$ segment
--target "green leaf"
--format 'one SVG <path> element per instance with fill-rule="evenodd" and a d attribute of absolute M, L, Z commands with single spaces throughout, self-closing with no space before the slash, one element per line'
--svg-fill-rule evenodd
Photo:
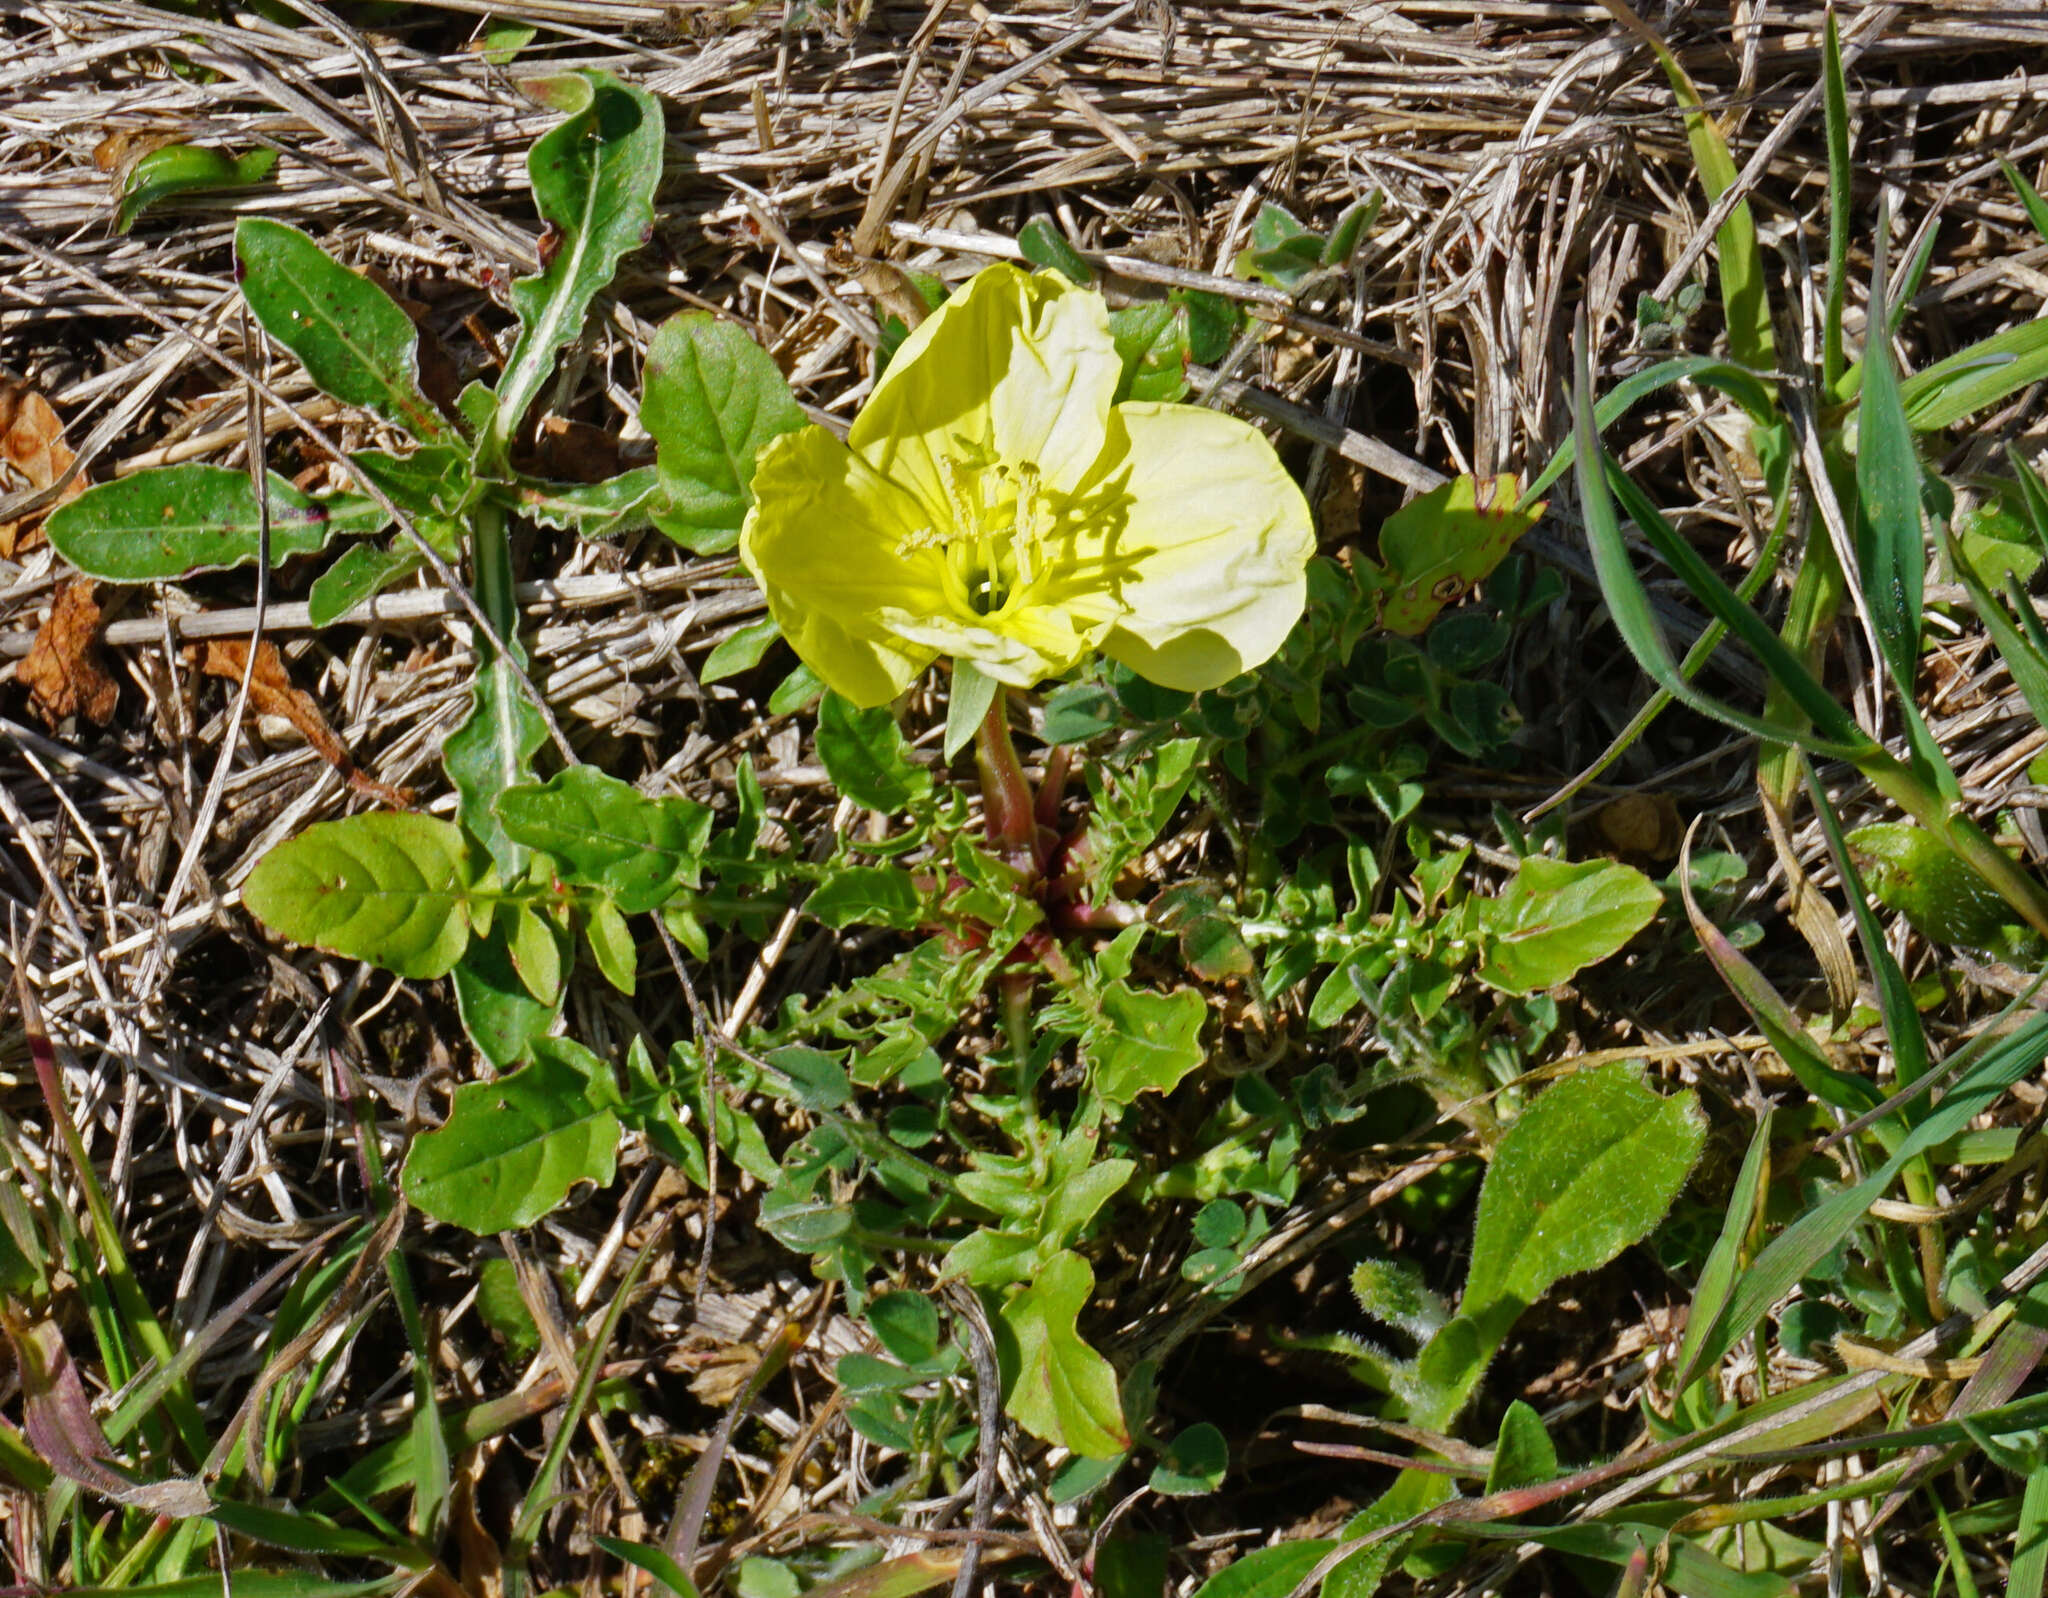
<path fill-rule="evenodd" d="M 982 671 L 970 660 L 960 658 L 953 661 L 948 697 L 947 716 L 942 745 L 943 758 L 949 763 L 973 741 L 991 705 L 995 703 L 1000 684 Z"/>
<path fill-rule="evenodd" d="M 1105 1104 L 1115 1107 L 1127 1106 L 1143 1091 L 1169 1092 L 1207 1058 L 1199 1040 L 1208 1005 L 1200 993 L 1189 988 L 1169 994 L 1134 989 L 1120 980 L 1105 987 L 1101 997 L 1102 1026 L 1091 1028 L 1082 1045 L 1092 1068 L 1094 1089 Z"/>
<path fill-rule="evenodd" d="M 918 1366 L 936 1357 L 940 1344 L 941 1323 L 937 1307 L 927 1295 L 909 1291 L 896 1291 L 878 1295 L 869 1305 L 866 1318 L 877 1337 L 892 1356 L 907 1366 Z"/>
<path fill-rule="evenodd" d="M 468 455 L 452 444 L 423 445 L 402 456 L 374 448 L 352 453 L 349 460 L 400 507 L 417 517 L 450 517 L 460 512 L 467 501 L 471 485 Z M 441 552 L 453 555 L 460 547 L 452 543 Z"/>
<path fill-rule="evenodd" d="M 1221 1430 L 1211 1423 L 1198 1423 L 1184 1429 L 1174 1437 L 1161 1461 L 1152 1472 L 1149 1483 L 1152 1490 L 1166 1496 L 1197 1496 L 1216 1491 L 1222 1484 L 1228 1469 L 1228 1446 Z"/>
<path fill-rule="evenodd" d="M 1885 314 L 1889 285 L 1882 280 L 1884 253 L 1881 241 L 1870 293 L 1870 332 L 1864 354 L 1859 446 L 1855 464 L 1858 506 L 1856 521 L 1857 562 L 1866 604 L 1900 694 L 1910 701 L 1919 656 L 1926 560 L 1925 538 L 1920 495 L 1922 475 L 1911 428 L 1902 403 Z"/>
<path fill-rule="evenodd" d="M 2002 172 L 2020 200 L 2031 224 L 2044 242 L 2048 242 L 2048 204 L 2024 175 L 2002 157 L 1998 157 L 1998 163 Z"/>
<path fill-rule="evenodd" d="M 1029 1286 L 1006 1304 L 1000 1315 L 1016 1350 L 1016 1374 L 1006 1407 L 1012 1418 L 1034 1435 L 1085 1457 L 1102 1458 L 1118 1454 L 1131 1446 L 1122 1415 L 1114 1369 L 1078 1334 L 1078 1316 L 1094 1289 L 1093 1271 L 1079 1254 L 1062 1250 L 1046 1263 Z"/>
<path fill-rule="evenodd" d="M 1250 231 L 1250 242 L 1237 256 L 1232 270 L 1238 278 L 1256 279 L 1273 287 L 1290 291 L 1323 264 L 1324 239 L 1309 230 L 1284 207 L 1269 201 L 1263 203 Z"/>
<path fill-rule="evenodd" d="M 64 558 L 86 575 L 122 583 L 176 580 L 201 571 L 228 569 L 258 560 L 263 514 L 247 471 L 190 462 L 144 472 L 96 486 L 51 513 L 44 525 L 50 542 Z M 296 556 L 316 552 L 336 535 L 369 535 L 388 525 L 389 517 L 373 503 L 347 496 L 316 501 L 273 473 L 268 478 L 270 505 L 270 555 L 273 568 Z"/>
<path fill-rule="evenodd" d="M 739 627 L 720 641 L 709 651 L 698 673 L 700 683 L 708 685 L 753 669 L 782 635 L 779 625 L 771 615 L 756 622 Z"/>
<path fill-rule="evenodd" d="M 1333 226 L 1323 248 L 1321 264 L 1327 267 L 1347 267 L 1362 235 L 1371 227 L 1381 211 L 1385 197 L 1383 191 L 1375 190 L 1372 194 L 1353 203 L 1342 212 Z"/>
<path fill-rule="evenodd" d="M 237 272 L 245 299 L 268 333 L 293 352 L 322 391 L 345 404 L 368 409 L 422 441 L 455 441 L 455 430 L 418 388 L 417 331 L 406 313 L 377 285 L 334 260 L 306 234 L 287 224 L 259 217 L 242 217 L 234 234 Z"/>
<path fill-rule="evenodd" d="M 497 812 L 508 838 L 558 859 L 574 881 L 601 889 L 627 915 L 660 908 L 680 887 L 695 886 L 714 817 L 707 807 L 682 797 L 653 798 L 593 767 L 579 766 L 560 773 L 545 784 L 513 786 L 497 798 Z"/>
<path fill-rule="evenodd" d="M 650 93 L 601 71 L 587 70 L 523 84 L 534 97 L 565 113 L 565 120 L 533 143 L 527 164 L 536 207 L 556 243 L 540 274 L 514 282 L 510 294 L 521 328 L 498 385 L 490 454 L 499 460 L 553 370 L 558 353 L 580 335 L 592 299 L 611 282 L 621 258 L 647 241 L 655 222 L 653 200 L 663 167 L 664 124 L 660 105 Z"/>
<path fill-rule="evenodd" d="M 1680 1392 L 1691 1385 L 1697 1374 L 1696 1352 L 1728 1302 L 1759 1203 L 1769 1156 L 1774 1109 L 1765 1109 L 1740 1169 L 1717 1238 L 1700 1270 L 1679 1353 L 1676 1387 Z"/>
<path fill-rule="evenodd" d="M 1534 1408 L 1518 1399 L 1510 1404 L 1503 1415 L 1485 1488 L 1487 1495 L 1551 1480 L 1559 1471 L 1555 1448 Z"/>
<path fill-rule="evenodd" d="M 665 1591 L 667 1598 L 699 1598 L 699 1590 L 686 1571 L 660 1546 L 632 1543 L 608 1535 L 592 1534 L 592 1542 L 602 1550 L 654 1577 L 658 1591 Z"/>
<path fill-rule="evenodd" d="M 408 1199 L 424 1213 L 482 1235 L 528 1226 L 556 1208 L 578 1182 L 610 1183 L 620 1131 L 614 1112 L 619 1097 L 607 1066 L 588 1050 L 566 1039 L 546 1038 L 533 1042 L 533 1062 L 493 1082 L 458 1087 L 446 1124 L 415 1139 L 405 1165 L 401 1183 Z"/>
<path fill-rule="evenodd" d="M 742 328 L 694 310 L 668 319 L 656 332 L 646 360 L 641 421 L 656 442 L 660 494 L 652 512 L 655 525 L 692 552 L 710 554 L 732 548 L 752 501 L 751 484 L 758 454 L 772 439 L 808 425 L 776 363 Z"/>
<path fill-rule="evenodd" d="M 1174 403 L 1187 395 L 1186 369 L 1190 359 L 1188 316 L 1183 306 L 1169 300 L 1136 304 L 1110 313 L 1110 331 L 1123 367 L 1117 399 Z"/>
<path fill-rule="evenodd" d="M 562 992 L 563 959 L 556 931 L 550 920 L 530 905 L 510 905 L 501 910 L 500 915 L 509 918 L 508 949 L 514 969 L 530 995 L 540 1004 L 552 1006 L 558 1002 Z"/>
<path fill-rule="evenodd" d="M 1909 823 L 1886 823 L 1865 826 L 1847 834 L 1847 840 L 1862 866 L 1872 892 L 1887 908 L 1904 915 L 1917 932 L 1937 943 L 1982 948 L 1999 948 L 2002 930 L 2020 923 L 2003 899 L 1977 871 L 1924 829 Z"/>
<path fill-rule="evenodd" d="M 805 902 L 804 909 L 825 925 L 838 929 L 861 923 L 907 931 L 917 927 L 925 914 L 923 899 L 910 872 L 895 866 L 841 867 L 817 887 Z"/>
<path fill-rule="evenodd" d="M 892 814 L 932 790 L 932 774 L 909 759 L 909 746 L 887 704 L 861 710 L 837 693 L 828 692 L 820 703 L 816 740 L 819 758 L 842 795 L 870 809 Z"/>
<path fill-rule="evenodd" d="M 517 1269 L 510 1260 L 492 1256 L 480 1262 L 477 1273 L 478 1288 L 476 1306 L 479 1316 L 487 1327 L 503 1340 L 514 1358 L 529 1358 L 540 1349 L 540 1333 L 518 1285 Z"/>
<path fill-rule="evenodd" d="M 1024 258 L 1031 266 L 1056 270 L 1075 285 L 1085 287 L 1092 283 L 1094 275 L 1088 262 L 1048 216 L 1038 215 L 1027 221 L 1018 234 L 1017 243 Z"/>
<path fill-rule="evenodd" d="M 1316 1565 L 1338 1545 L 1335 1539 L 1299 1539 L 1255 1550 L 1225 1567 L 1198 1588 L 1193 1598 L 1288 1598 L 1307 1578 Z"/>
<path fill-rule="evenodd" d="M 177 144 L 154 149 L 136 160 L 123 179 L 115 226 L 116 234 L 127 234 L 140 213 L 161 201 L 189 194 L 252 186 L 268 178 L 276 163 L 279 152 L 268 148 L 256 149 L 236 158 L 217 148 Z"/>
<path fill-rule="evenodd" d="M 309 621 L 314 628 L 326 628 L 359 604 L 363 604 L 421 568 L 425 561 L 411 546 L 387 549 L 372 543 L 356 543 L 346 550 L 311 586 L 308 602 Z"/>
<path fill-rule="evenodd" d="M 1504 1303 L 1518 1310 L 1533 1304 L 1559 1279 L 1598 1268 L 1650 1233 L 1668 1210 L 1691 1170 L 1704 1140 L 1705 1123 L 1691 1094 L 1659 1096 L 1629 1066 L 1619 1063 L 1569 1075 L 1537 1098 L 1504 1133 L 1482 1187 L 1461 1317 L 1478 1319 Z"/>
<path fill-rule="evenodd" d="M 464 1032 L 494 1068 L 503 1073 L 530 1056 L 533 1041 L 548 1034 L 559 1014 L 563 997 L 559 992 L 551 1005 L 534 1000 L 513 965 L 502 922 L 487 937 L 473 938 L 451 973 Z"/>
<path fill-rule="evenodd" d="M 638 951 L 623 914 L 610 898 L 600 898 L 589 906 L 585 931 L 588 944 L 601 973 L 622 994 L 630 998 L 636 990 Z"/>
<path fill-rule="evenodd" d="M 1914 431 L 1938 431 L 2048 376 L 2048 319 L 2033 319 L 1969 346 L 1901 381 L 1899 392 Z"/>
<path fill-rule="evenodd" d="M 314 825 L 266 854 L 243 888 L 243 905 L 275 934 L 349 958 L 365 960 L 407 978 L 434 979 L 449 973 L 468 946 L 472 879 L 465 840 L 454 824 L 418 814 L 372 813 Z"/>
<path fill-rule="evenodd" d="M 508 881 L 522 876 L 527 863 L 524 847 L 507 835 L 495 808 L 504 793 L 531 780 L 534 756 L 547 739 L 546 726 L 507 666 L 479 639 L 481 660 L 472 685 L 472 704 L 468 716 L 442 746 L 444 768 L 459 795 L 459 816 L 464 827 L 479 840 Z"/>
<path fill-rule="evenodd" d="M 516 475 L 504 497 L 509 509 L 541 526 L 573 532 L 585 539 L 601 539 L 622 535 L 648 524 L 657 491 L 657 475 L 655 467 L 641 467 L 592 484 L 562 483 Z"/>
<path fill-rule="evenodd" d="M 1519 504 L 1517 480 L 1507 473 L 1483 482 L 1467 473 L 1415 499 L 1384 522 L 1379 533 L 1381 556 L 1391 581 L 1383 599 L 1381 621 L 1391 631 L 1410 638 L 1421 634 L 1444 606 L 1463 597 L 1496 568 L 1517 540 L 1540 520 L 1544 504 Z"/>
<path fill-rule="evenodd" d="M 1486 953 L 1477 974 L 1489 984 L 1509 993 L 1526 994 L 1563 983 L 1579 970 L 1614 954 L 1653 919 L 1662 901 L 1655 884 L 1635 869 L 1610 860 L 1568 863 L 1534 855 L 1522 861 L 1504 892 L 1479 904 L 1479 926 L 1487 938 Z"/>

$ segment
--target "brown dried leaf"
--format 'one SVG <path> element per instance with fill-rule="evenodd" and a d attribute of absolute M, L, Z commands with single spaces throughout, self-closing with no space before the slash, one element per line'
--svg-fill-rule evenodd
<path fill-rule="evenodd" d="M 49 616 L 37 632 L 29 653 L 17 667 L 17 680 L 30 689 L 32 709 L 52 729 L 69 716 L 81 714 L 102 727 L 113 717 L 118 698 L 118 684 L 105 669 L 97 640 L 103 620 L 95 581 L 81 578 L 70 581 L 59 590 Z"/>
<path fill-rule="evenodd" d="M 22 490 L 39 491 L 51 488 L 72 466 L 76 455 L 63 443 L 61 422 L 47 400 L 19 380 L 0 377 L 0 487 L 11 493 Z M 73 478 L 53 503 L 21 519 L 0 522 L 0 558 L 14 558 L 41 543 L 41 524 L 50 511 L 85 492 L 84 473 Z"/>
<path fill-rule="evenodd" d="M 410 791 L 383 784 L 358 769 L 315 701 L 293 685 L 276 645 L 265 639 L 259 646 L 249 688 L 250 705 L 257 715 L 281 717 L 297 730 L 307 743 L 359 793 L 393 809 L 410 809 L 414 800 Z M 240 683 L 250 657 L 246 638 L 214 638 L 187 651 L 201 672 Z"/>

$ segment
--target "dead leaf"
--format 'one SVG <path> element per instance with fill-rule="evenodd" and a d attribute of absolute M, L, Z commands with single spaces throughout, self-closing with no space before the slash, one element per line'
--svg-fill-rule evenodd
<path fill-rule="evenodd" d="M 97 582 L 79 577 L 68 582 L 58 591 L 49 616 L 37 632 L 29 653 L 17 668 L 17 680 L 29 688 L 33 710 L 52 729 L 68 717 L 81 714 L 102 727 L 112 718 L 118 699 L 118 684 L 105 669 L 97 638 L 104 618 L 97 600 Z"/>
<path fill-rule="evenodd" d="M 1596 820 L 1605 845 L 1616 852 L 1660 862 L 1675 858 L 1685 829 L 1674 800 L 1667 794 L 1628 793 L 1610 802 L 1598 812 Z"/>
<path fill-rule="evenodd" d="M 50 1468 L 68 1479 L 115 1501 L 175 1519 L 205 1515 L 213 1508 L 209 1492 L 198 1479 L 176 1477 L 154 1482 L 137 1482 L 115 1464 L 115 1455 L 97 1421 L 59 1328 L 47 1319 L 30 1319 L 0 1301 L 0 1323 L 14 1352 L 23 1395 L 23 1430 L 32 1448 Z"/>
<path fill-rule="evenodd" d="M 294 686 L 276 645 L 265 639 L 259 646 L 249 687 L 250 707 L 259 715 L 285 719 L 306 741 L 355 791 L 390 808 L 404 810 L 412 808 L 412 792 L 384 784 L 359 770 L 314 700 Z M 240 683 L 250 657 L 246 638 L 211 638 L 185 652 L 201 672 Z"/>
<path fill-rule="evenodd" d="M 61 422 L 46 399 L 18 379 L 0 378 L 0 487 L 8 492 L 47 490 L 57 483 L 74 464 L 75 454 L 63 443 Z M 82 472 L 71 480 L 53 503 L 21 519 L 0 522 L 0 558 L 11 559 L 41 543 L 41 525 L 50 511 L 82 494 L 87 486 Z"/>

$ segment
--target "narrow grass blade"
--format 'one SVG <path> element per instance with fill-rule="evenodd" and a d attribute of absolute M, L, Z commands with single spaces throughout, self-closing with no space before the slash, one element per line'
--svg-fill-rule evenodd
<path fill-rule="evenodd" d="M 2041 1598 L 2048 1581 L 2048 1466 L 2038 1465 L 2027 1474 L 2008 1577 L 2007 1598 Z"/>
<path fill-rule="evenodd" d="M 1951 535 L 1946 545 L 1952 567 L 1970 597 L 1974 609 L 1992 637 L 1999 654 L 2037 722 L 2048 727 L 2048 655 L 2038 645 L 2033 635 L 2041 626 L 2023 589 L 2013 584 L 2014 613 L 2021 619 L 2018 626 L 1972 567 L 1959 541 Z"/>
<path fill-rule="evenodd" d="M 2034 1072 L 2048 1048 L 2048 1015 L 2036 1015 L 1986 1049 L 1947 1093 L 1937 1108 L 1917 1125 L 1882 1166 L 1862 1183 L 1837 1193 L 1805 1212 L 1774 1239 L 1740 1280 L 1713 1330 L 1704 1336 L 1695 1358 L 1696 1369 L 1712 1365 L 1754 1328 L 1780 1299 L 1853 1229 L 1911 1159 L 1962 1130 L 1999 1100 L 2011 1085 Z M 1931 1088 L 1932 1074 L 1914 1087 Z"/>
<path fill-rule="evenodd" d="M 2001 170 L 2019 198 L 2031 224 L 2044 241 L 2048 241 L 2048 203 L 2018 169 L 2001 156 L 1997 160 Z"/>
<path fill-rule="evenodd" d="M 1697 1350 L 1725 1306 L 1733 1288 L 1743 1250 L 1762 1199 L 1767 1172 L 1774 1112 L 1767 1109 L 1760 1119 L 1736 1180 L 1720 1232 L 1702 1267 L 1690 1307 L 1685 1338 L 1682 1342 L 1673 1390 L 1683 1392 L 1697 1378 Z"/>
<path fill-rule="evenodd" d="M 1834 397 L 1844 372 L 1842 321 L 1845 304 L 1851 216 L 1854 204 L 1846 91 L 1837 21 L 1831 9 L 1826 20 L 1823 56 L 1824 110 L 1828 166 L 1829 242 L 1822 333 L 1822 374 L 1824 395 Z"/>
<path fill-rule="evenodd" d="M 1886 235 L 1889 218 L 1880 211 L 1870 299 L 1870 332 L 1864 356 L 1856 478 L 1860 511 L 1856 520 L 1857 554 L 1868 607 L 1902 702 L 1912 702 L 1923 609 L 1926 550 L 1920 499 L 1921 471 L 1912 432 L 1901 399 L 1887 328 Z"/>

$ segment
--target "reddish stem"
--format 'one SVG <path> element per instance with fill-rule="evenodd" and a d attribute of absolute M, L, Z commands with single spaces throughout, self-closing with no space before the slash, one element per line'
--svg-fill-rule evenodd
<path fill-rule="evenodd" d="M 983 791 L 986 835 L 992 848 L 1007 863 L 1027 874 L 1033 873 L 1036 836 L 1035 799 L 1015 751 L 1007 723 L 1007 689 L 998 684 L 976 738 L 976 758 Z"/>

